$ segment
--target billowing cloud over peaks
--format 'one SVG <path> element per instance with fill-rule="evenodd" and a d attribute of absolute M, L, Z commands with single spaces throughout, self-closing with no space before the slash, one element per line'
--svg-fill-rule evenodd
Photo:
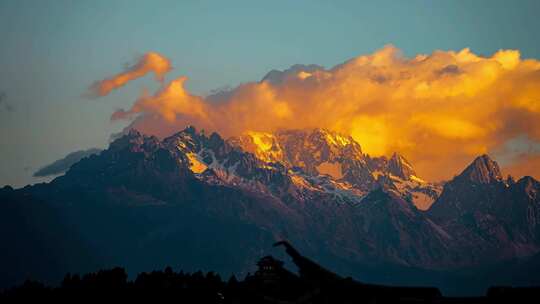
<path fill-rule="evenodd" d="M 450 178 L 478 155 L 490 152 L 508 151 L 502 148 L 515 138 L 524 136 L 532 143 L 540 143 L 540 61 L 532 59 L 523 60 L 517 50 L 501 50 L 488 57 L 476 55 L 468 49 L 457 51 L 436 51 L 429 55 L 420 54 L 408 59 L 394 46 L 387 46 L 371 54 L 362 55 L 329 69 L 314 65 L 296 65 L 285 71 L 272 71 L 261 81 L 245 83 L 231 90 L 206 97 L 192 95 L 183 87 L 187 77 L 181 77 L 163 85 L 158 92 L 141 96 L 130 109 L 119 111 L 113 114 L 112 119 L 133 119 L 131 126 L 144 132 L 164 136 L 190 125 L 230 136 L 249 131 L 271 132 L 279 129 L 326 128 L 350 135 L 361 144 L 364 151 L 372 155 L 389 155 L 396 150 L 410 159 L 420 174 L 432 179 Z M 171 69 L 168 60 L 154 53 L 148 53 L 136 66 L 114 77 L 98 82 L 101 96 L 131 80 L 152 71 L 160 77 Z M 540 171 L 526 172 L 514 168 L 524 168 L 520 163 L 510 163 L 505 166 L 514 174 L 533 174 Z M 528 155 L 534 159 L 539 155 Z"/>

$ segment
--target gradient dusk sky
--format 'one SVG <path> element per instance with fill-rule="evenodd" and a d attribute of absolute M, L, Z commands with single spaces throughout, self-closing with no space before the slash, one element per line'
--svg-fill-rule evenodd
<path fill-rule="evenodd" d="M 96 81 L 117 73 L 147 52 L 154 51 L 165 55 L 171 60 L 174 69 L 167 79 L 187 74 L 186 89 L 196 94 L 207 95 L 214 90 L 260 79 L 272 69 L 284 70 L 294 64 L 317 64 L 330 68 L 362 54 L 370 54 L 390 43 L 409 56 L 431 53 L 436 50 L 460 50 L 467 47 L 476 54 L 489 56 L 501 49 L 519 49 L 522 58 L 540 59 L 540 17 L 540 1 L 229 1 L 18 1 L 2 0 L 0 4 L 0 135 L 2 139 L 0 149 L 0 186 L 8 184 L 18 187 L 39 181 L 31 176 L 37 169 L 76 150 L 107 146 L 110 135 L 123 129 L 127 122 L 110 122 L 111 113 L 120 108 L 129 108 L 145 86 L 154 91 L 158 86 L 151 75 L 141 78 L 102 98 L 92 99 L 85 96 L 90 85 Z M 540 149 L 534 144 L 530 149 L 540 153 Z"/>

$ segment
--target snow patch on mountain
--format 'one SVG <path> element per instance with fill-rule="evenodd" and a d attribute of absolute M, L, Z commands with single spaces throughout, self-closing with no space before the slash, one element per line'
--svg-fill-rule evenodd
<path fill-rule="evenodd" d="M 300 185 L 307 183 L 316 189 L 320 190 L 312 181 L 322 174 L 332 181 L 326 184 L 334 184 L 338 186 L 323 188 L 329 193 L 350 193 L 350 189 L 355 189 L 361 196 L 373 189 L 380 187 L 387 188 L 404 198 L 412 202 L 418 209 L 427 210 L 441 192 L 441 187 L 427 182 L 418 176 L 411 164 L 400 154 L 394 153 L 390 158 L 382 157 L 373 158 L 363 153 L 359 144 L 351 137 L 325 129 L 313 129 L 311 130 L 281 130 L 274 133 L 256 132 L 246 132 L 241 136 L 229 139 L 228 143 L 244 151 L 254 154 L 258 159 L 267 164 L 279 164 L 288 169 L 299 169 L 310 178 L 301 182 L 297 178 L 296 182 Z"/>
<path fill-rule="evenodd" d="M 204 172 L 208 167 L 202 160 L 199 155 L 192 152 L 185 153 L 188 158 L 189 162 L 189 167 L 192 172 L 197 174 L 200 173 Z"/>
<path fill-rule="evenodd" d="M 316 167 L 316 168 L 319 173 L 324 175 L 328 175 L 337 180 L 343 179 L 343 175 L 341 165 L 338 163 L 324 162 L 320 164 Z"/>

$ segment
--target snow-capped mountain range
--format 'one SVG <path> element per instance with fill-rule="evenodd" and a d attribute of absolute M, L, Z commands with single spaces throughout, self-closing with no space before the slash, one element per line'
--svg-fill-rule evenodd
<path fill-rule="evenodd" d="M 259 190 L 266 190 L 279 196 L 284 194 L 299 195 L 309 192 L 318 192 L 334 196 L 338 201 L 359 202 L 372 190 L 381 187 L 393 192 L 411 202 L 420 210 L 427 210 L 442 191 L 442 185 L 429 183 L 418 177 L 410 163 L 401 155 L 394 153 L 391 158 L 381 157 L 372 157 L 363 153 L 359 144 L 351 137 L 323 129 L 279 131 L 273 134 L 260 132 L 247 132 L 241 136 L 223 140 L 215 133 L 207 137 L 196 132 L 195 128 L 190 127 L 164 140 L 164 144 L 171 150 L 177 150 L 187 158 L 189 168 L 201 180 L 248 188 L 253 186 Z M 277 173 L 286 177 L 288 189 L 265 189 L 274 187 L 259 175 L 267 176 Z M 244 152 L 254 155 L 255 159 Z"/>
<path fill-rule="evenodd" d="M 348 136 L 322 129 L 304 130 L 284 130 L 273 133 L 248 132 L 239 137 L 224 139 L 217 133 L 209 134 L 189 127 L 162 140 L 133 130 L 112 142 L 107 149 L 78 161 L 63 175 L 50 182 L 17 189 L 6 187 L 0 190 L 1 242 L 12 245 L 2 251 L 0 285 L 22 279 L 32 270 L 38 279 L 70 272 L 90 271 L 109 265 L 125 265 L 134 272 L 157 268 L 161 265 L 183 265 L 184 270 L 209 269 L 224 273 L 245 273 L 256 260 L 269 252 L 269 244 L 285 237 L 307 255 L 341 273 L 381 283 L 412 284 L 431 284 L 425 271 L 454 271 L 499 264 L 514 259 L 532 259 L 540 255 L 540 183 L 530 176 L 515 180 L 502 178 L 498 165 L 486 155 L 479 156 L 461 173 L 443 185 L 424 181 L 404 157 L 396 153 L 389 157 L 372 157 L 362 152 L 361 145 Z M 481 281 L 467 281 L 485 285 L 494 284 L 491 276 Z M 33 267 L 28 262 L 49 266 Z"/>

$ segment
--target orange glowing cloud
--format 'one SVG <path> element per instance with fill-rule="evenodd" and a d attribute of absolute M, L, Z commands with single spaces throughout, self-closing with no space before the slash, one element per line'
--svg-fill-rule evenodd
<path fill-rule="evenodd" d="M 436 51 L 429 55 L 420 54 L 408 59 L 395 47 L 387 46 L 371 54 L 359 56 L 328 70 L 314 65 L 296 65 L 283 72 L 272 71 L 261 81 L 242 84 L 232 90 L 205 97 L 192 95 L 184 88 L 185 76 L 172 81 L 153 94 L 144 93 L 129 110 L 114 113 L 112 119 L 132 118 L 131 127 L 163 137 L 191 124 L 229 137 L 248 131 L 263 131 L 270 132 L 280 129 L 323 127 L 350 135 L 360 143 L 364 152 L 373 155 L 388 155 L 395 151 L 400 152 L 414 164 L 420 174 L 431 180 L 446 179 L 457 173 L 477 155 L 498 150 L 514 138 L 525 136 L 532 142 L 540 143 L 540 60 L 522 59 L 518 50 L 501 50 L 488 57 L 476 55 L 468 49 L 457 51 Z M 527 165 L 508 164 L 509 172 L 522 174 Z M 534 163 L 530 157 L 516 160 Z M 128 72 L 140 75 L 139 69 L 133 69 Z M 539 172 L 527 172 L 533 176 Z M 147 72 L 151 68 L 140 68 Z"/>
<path fill-rule="evenodd" d="M 92 85 L 90 89 L 92 95 L 101 96 L 107 95 L 113 90 L 123 86 L 130 81 L 142 77 L 151 72 L 154 72 L 156 79 L 163 82 L 164 75 L 172 69 L 170 61 L 166 58 L 158 53 L 154 52 L 149 52 L 140 58 L 136 64 L 130 67 L 123 72 L 109 78 L 97 82 Z"/>

